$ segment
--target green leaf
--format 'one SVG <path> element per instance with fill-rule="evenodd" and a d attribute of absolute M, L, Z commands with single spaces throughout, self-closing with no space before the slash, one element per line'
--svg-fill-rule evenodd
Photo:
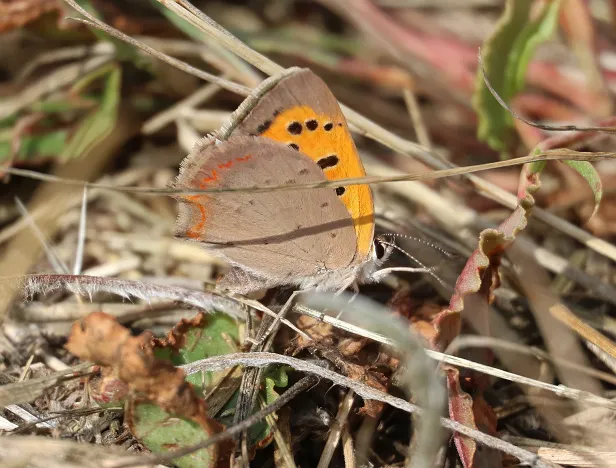
<path fill-rule="evenodd" d="M 154 351 L 156 357 L 170 360 L 175 365 L 187 364 L 210 357 L 237 352 L 239 339 L 238 323 L 227 315 L 222 313 L 211 313 L 195 319 L 194 323 L 198 323 L 197 326 L 186 326 L 187 322 L 183 322 L 176 326 L 172 334 L 177 342 L 183 343 L 180 348 L 163 344 L 157 346 Z M 185 379 L 194 386 L 198 394 L 203 395 L 211 385 L 217 381 L 227 371 L 219 371 L 215 372 L 201 372 L 190 375 Z"/>
<path fill-rule="evenodd" d="M 99 69 L 74 86 L 76 90 L 86 86 L 102 74 L 104 79 L 104 86 L 99 105 L 82 119 L 81 123 L 62 152 L 62 157 L 66 159 L 78 157 L 88 152 L 93 147 L 109 136 L 116 124 L 120 102 L 121 70 L 116 64 Z"/>
<path fill-rule="evenodd" d="M 66 143 L 68 131 L 64 130 L 59 130 L 37 135 L 26 135 L 22 136 L 18 153 L 16 159 L 18 161 L 26 161 L 30 162 L 53 158 L 61 153 Z M 9 160 L 11 156 L 11 143 L 10 138 L 5 139 L 0 135 L 0 162 Z"/>
<path fill-rule="evenodd" d="M 191 363 L 205 358 L 238 351 L 239 333 L 238 322 L 223 313 L 198 314 L 193 320 L 183 320 L 170 332 L 165 340 L 157 340 L 153 350 L 155 358 L 168 360 L 175 365 Z M 194 444 L 208 437 L 208 429 L 190 420 L 169 414 L 154 404 L 133 401 L 128 406 L 126 419 L 134 435 L 153 452 L 160 453 Z M 203 467 L 215 466 L 215 452 L 213 447 L 175 460 L 174 464 L 182 468 Z M 187 377 L 186 381 L 192 383 L 196 394 L 201 395 L 226 372 L 222 371 L 197 373 Z M 209 420 L 214 428 L 219 425 L 215 420 Z"/>
<path fill-rule="evenodd" d="M 204 430 L 198 423 L 185 419 L 171 416 L 156 405 L 145 403 L 138 403 L 130 405 L 127 411 L 126 419 L 133 434 L 137 438 L 154 453 L 162 453 L 201 442 L 205 437 Z M 181 468 L 205 468 L 215 466 L 216 458 L 214 447 L 209 447 L 177 459 L 172 463 Z"/>
<path fill-rule="evenodd" d="M 561 2 L 560 0 L 551 0 L 545 7 L 537 19 L 526 24 L 516 39 L 509 54 L 508 66 L 506 70 L 506 84 L 509 88 L 505 91 L 511 97 L 521 91 L 524 87 L 527 68 L 537 47 L 542 43 L 550 39 L 553 35 L 557 27 Z"/>
<path fill-rule="evenodd" d="M 552 37 L 556 27 L 561 0 L 553 0 L 547 4 L 535 20 L 531 20 L 530 15 L 533 2 L 529 0 L 508 0 L 505 9 L 492 34 L 485 42 L 482 51 L 485 72 L 492 86 L 505 102 L 509 103 L 514 96 L 523 89 L 528 65 L 538 45 Z M 482 72 L 478 69 L 473 104 L 478 116 L 478 138 L 499 151 L 507 151 L 512 135 L 513 118 L 493 97 L 484 82 Z"/>
<path fill-rule="evenodd" d="M 597 212 L 599 208 L 603 193 L 602 183 L 597 172 L 590 162 L 586 161 L 578 161 L 564 160 L 563 163 L 571 167 L 583 177 L 588 183 L 593 192 L 595 201 L 594 208 L 590 218 L 592 218 Z"/>
<path fill-rule="evenodd" d="M 287 372 L 291 369 L 289 366 L 273 366 L 269 368 L 265 376 L 266 384 L 266 396 L 265 400 L 268 404 L 274 401 L 279 396 L 277 392 L 274 391 L 274 387 L 285 388 L 288 386 L 289 381 Z"/>

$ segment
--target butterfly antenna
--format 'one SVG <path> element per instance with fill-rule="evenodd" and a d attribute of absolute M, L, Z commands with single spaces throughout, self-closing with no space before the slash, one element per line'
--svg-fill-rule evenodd
<path fill-rule="evenodd" d="M 437 250 L 442 253 L 449 258 L 453 258 L 453 254 L 450 252 L 437 245 L 427 241 L 421 238 L 403 234 L 393 233 L 383 234 L 378 236 L 379 239 L 388 237 L 395 238 L 403 238 L 417 242 L 425 245 Z"/>
<path fill-rule="evenodd" d="M 420 265 L 420 268 L 401 267 L 393 267 L 377 270 L 372 276 L 372 278 L 378 281 L 380 278 L 392 272 L 397 271 L 401 272 L 426 273 L 430 274 L 431 276 L 443 286 L 446 287 L 445 282 L 434 273 L 434 269 L 426 266 L 416 258 L 406 251 L 394 243 L 384 241 L 380 235 L 378 240 L 383 244 L 397 250 L 419 265 Z"/>

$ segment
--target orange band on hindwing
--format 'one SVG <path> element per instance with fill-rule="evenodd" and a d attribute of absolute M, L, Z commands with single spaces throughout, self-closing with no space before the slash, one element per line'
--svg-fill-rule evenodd
<path fill-rule="evenodd" d="M 186 236 L 192 239 L 198 240 L 202 237 L 205 230 L 207 215 L 206 208 L 208 195 L 191 195 L 182 197 L 185 200 L 194 208 L 193 213 L 194 222 L 186 231 Z M 195 181 L 197 186 L 201 189 L 206 189 L 214 183 L 219 181 L 225 170 L 231 169 L 234 164 L 240 164 L 252 159 L 252 156 L 249 154 L 242 157 L 236 157 L 231 159 L 226 162 L 218 164 L 216 169 L 211 170 L 209 174 L 200 176 L 202 177 Z"/>

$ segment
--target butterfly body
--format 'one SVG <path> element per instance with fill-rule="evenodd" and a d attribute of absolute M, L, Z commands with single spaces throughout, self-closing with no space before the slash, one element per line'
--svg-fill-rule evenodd
<path fill-rule="evenodd" d="M 231 263 L 233 269 L 219 282 L 219 287 L 240 293 L 282 285 L 293 285 L 320 290 L 341 290 L 372 272 L 374 261 L 373 236 L 374 228 L 372 195 L 367 185 L 265 192 L 230 192 L 177 197 L 180 207 L 175 235 L 202 243 L 207 249 Z M 248 97 L 214 139 L 206 139 L 184 159 L 175 188 L 227 188 L 307 183 L 361 176 L 365 173 L 339 106 L 324 82 L 309 70 L 289 69 L 283 76 L 266 80 Z"/>

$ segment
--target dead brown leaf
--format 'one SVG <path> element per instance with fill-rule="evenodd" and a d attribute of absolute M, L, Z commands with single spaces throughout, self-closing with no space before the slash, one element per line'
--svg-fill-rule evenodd
<path fill-rule="evenodd" d="M 185 374 L 183 370 L 175 368 L 171 363 L 156 358 L 152 352 L 153 336 L 149 331 L 136 336 L 131 336 L 130 331 L 118 323 L 113 316 L 100 312 L 90 314 L 73 325 L 66 347 L 69 351 L 85 360 L 90 360 L 108 368 L 107 378 L 116 378 L 127 384 L 130 392 L 140 394 L 148 400 L 153 402 L 169 413 L 191 419 L 197 422 L 210 434 L 219 431 L 223 426 L 206 416 L 204 401 L 197 397 L 191 385 L 185 381 Z"/>

